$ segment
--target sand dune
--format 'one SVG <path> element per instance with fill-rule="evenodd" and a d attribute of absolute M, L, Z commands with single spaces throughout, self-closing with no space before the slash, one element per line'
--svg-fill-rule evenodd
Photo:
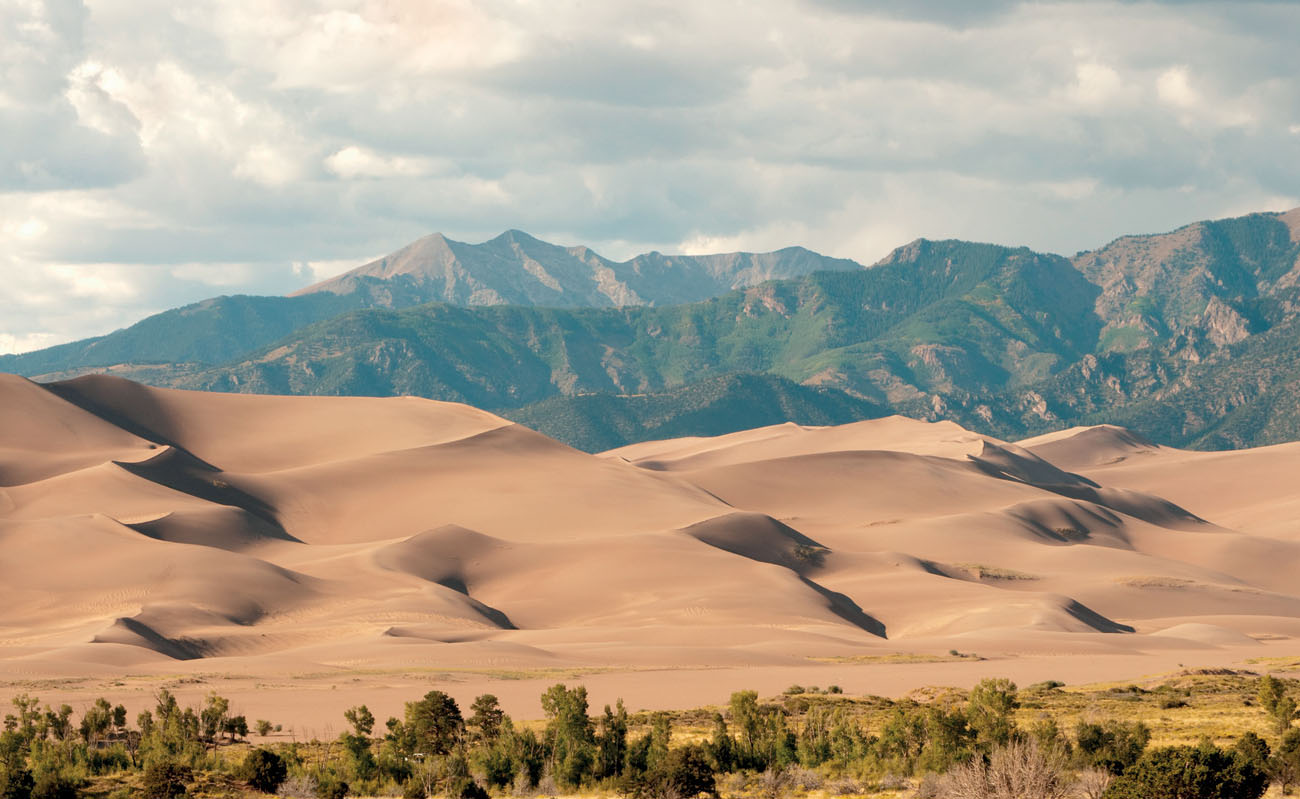
<path fill-rule="evenodd" d="M 591 457 L 481 410 L 418 399 L 294 398 L 178 392 L 101 376 L 45 386 L 0 375 L 0 577 L 8 606 L 0 627 L 0 675 L 156 673 L 189 667 L 280 674 L 323 669 L 660 669 L 689 667 L 824 668 L 826 663 L 978 647 L 982 653 L 1104 653 L 1179 658 L 1178 651 L 1243 652 L 1285 644 L 1300 632 L 1298 444 L 1232 453 L 1193 453 L 1163 448 L 1119 427 L 1078 428 L 1011 444 L 946 423 L 928 424 L 897 417 L 830 428 L 783 425 L 717 437 L 648 442 Z"/>

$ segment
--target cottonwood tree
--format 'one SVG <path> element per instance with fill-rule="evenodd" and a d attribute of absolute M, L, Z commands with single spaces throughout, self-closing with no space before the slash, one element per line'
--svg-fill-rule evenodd
<path fill-rule="evenodd" d="M 1009 743 L 1016 729 L 1014 715 L 1019 705 L 1017 687 L 1014 682 L 1004 678 L 984 679 L 972 689 L 967 706 L 967 722 L 975 733 L 977 744 L 988 750 L 998 746 L 1004 746 Z"/>
<path fill-rule="evenodd" d="M 595 758 L 595 736 L 588 714 L 588 698 L 585 686 L 570 689 L 562 684 L 555 684 L 543 694 L 541 703 L 548 720 L 546 732 L 546 743 L 551 755 L 551 770 L 556 779 L 569 786 L 580 785 L 585 774 L 589 774 Z"/>
<path fill-rule="evenodd" d="M 1258 698 L 1261 705 L 1268 715 L 1273 723 L 1275 732 L 1279 735 L 1285 734 L 1291 727 L 1293 722 L 1297 715 L 1297 702 L 1288 693 L 1285 684 L 1271 675 L 1265 675 L 1260 681 L 1258 692 Z"/>

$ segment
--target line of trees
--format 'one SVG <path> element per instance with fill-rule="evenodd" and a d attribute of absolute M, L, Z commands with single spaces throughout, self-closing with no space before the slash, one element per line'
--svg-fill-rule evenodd
<path fill-rule="evenodd" d="M 230 712 L 229 701 L 212 693 L 199 708 L 182 707 L 167 690 L 130 725 L 125 707 L 99 700 L 74 724 L 72 707 L 40 706 L 36 698 L 18 696 L 0 734 L 0 799 L 72 799 L 98 774 L 139 773 L 139 791 L 148 799 L 184 797 L 200 774 L 215 774 L 258 791 L 295 796 L 399 795 L 412 799 L 438 795 L 459 799 L 603 789 L 634 799 L 682 799 L 740 790 L 775 797 L 793 789 L 837 780 L 836 793 L 859 793 L 892 777 L 923 777 L 918 796 L 942 799 L 1258 799 L 1271 780 L 1288 794 L 1300 778 L 1300 730 L 1295 729 L 1296 706 L 1284 682 L 1265 676 L 1258 685 L 1259 704 L 1270 719 L 1275 744 L 1248 732 L 1226 749 L 1207 741 L 1195 746 L 1150 748 L 1151 731 L 1141 722 L 1081 721 L 1068 731 L 1046 714 L 1027 727 L 1017 723 L 1021 692 L 1008 679 L 983 680 L 962 701 L 892 702 L 882 724 L 867 728 L 851 702 L 805 700 L 797 716 L 786 702 L 763 702 L 753 690 L 734 693 L 725 709 L 693 720 L 709 730 L 689 742 L 675 741 L 672 715 L 658 712 L 634 722 L 621 701 L 592 715 L 585 686 L 552 685 L 540 698 L 546 721 L 541 725 L 516 724 L 489 693 L 476 698 L 465 715 L 453 697 L 436 690 L 406 704 L 401 718 L 389 718 L 381 729 L 365 704 L 345 711 L 348 728 L 334 741 L 255 747 L 236 762 L 228 745 L 248 736 L 247 720 Z M 268 722 L 256 723 L 264 735 L 272 729 Z"/>

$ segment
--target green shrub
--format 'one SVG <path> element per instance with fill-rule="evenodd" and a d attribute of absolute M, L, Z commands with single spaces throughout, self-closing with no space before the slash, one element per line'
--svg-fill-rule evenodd
<path fill-rule="evenodd" d="M 1148 753 L 1111 783 L 1104 794 L 1104 799 L 1259 799 L 1267 786 L 1267 777 L 1254 763 L 1239 754 L 1226 752 L 1209 743 L 1196 747 L 1185 746 L 1161 748 Z"/>
<path fill-rule="evenodd" d="M 188 783 L 192 780 L 192 771 L 188 766 L 168 761 L 157 761 L 149 765 L 145 770 L 142 788 L 142 796 L 146 799 L 179 799 L 186 796 Z"/>
<path fill-rule="evenodd" d="M 1103 725 L 1080 721 L 1076 728 L 1077 758 L 1082 766 L 1102 768 L 1117 776 L 1137 762 L 1150 740 L 1150 731 L 1141 721 L 1128 724 L 1107 720 Z"/>
<path fill-rule="evenodd" d="M 350 786 L 345 781 L 332 776 L 325 776 L 318 778 L 316 786 L 316 796 L 320 799 L 343 799 L 349 794 Z"/>
<path fill-rule="evenodd" d="M 283 759 L 276 753 L 264 748 L 257 748 L 248 752 L 239 769 L 239 776 L 247 782 L 252 789 L 265 793 L 275 793 L 287 777 L 287 767 Z"/>
<path fill-rule="evenodd" d="M 467 777 L 462 777 L 454 780 L 449 784 L 447 792 L 449 799 L 490 799 L 488 792 L 480 785 L 472 779 Z"/>
<path fill-rule="evenodd" d="M 0 768 L 0 799 L 27 799 L 31 796 L 34 785 L 33 777 L 30 771 L 24 768 Z"/>
<path fill-rule="evenodd" d="M 642 775 L 629 775 L 622 781 L 621 790 L 626 795 L 643 799 L 687 799 L 703 794 L 718 796 L 714 768 L 706 748 L 695 743 L 670 751 L 653 769 Z"/>
<path fill-rule="evenodd" d="M 43 773 L 36 777 L 31 793 L 32 799 L 77 799 L 82 782 L 60 771 Z"/>

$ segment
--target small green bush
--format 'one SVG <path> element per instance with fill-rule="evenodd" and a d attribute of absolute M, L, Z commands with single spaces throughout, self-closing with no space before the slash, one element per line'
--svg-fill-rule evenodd
<path fill-rule="evenodd" d="M 77 799 L 82 782 L 68 775 L 57 771 L 41 774 L 35 779 L 31 794 L 32 799 Z"/>
<path fill-rule="evenodd" d="M 1250 759 L 1238 753 L 1226 752 L 1207 742 L 1197 747 L 1185 746 L 1161 748 L 1148 753 L 1111 783 L 1104 794 L 1104 799 L 1259 799 L 1267 788 L 1268 778 Z"/>
<path fill-rule="evenodd" d="M 147 767 L 144 774 L 142 792 L 143 799 L 180 799 L 187 795 L 187 787 L 193 776 L 190 767 L 170 761 L 157 761 Z"/>
<path fill-rule="evenodd" d="M 18 768 L 0 768 L 0 799 L 30 799 L 34 785 L 33 776 L 29 770 Z"/>
<path fill-rule="evenodd" d="M 335 777 L 329 776 L 318 778 L 316 789 L 316 794 L 319 799 L 344 799 L 349 795 L 350 787 L 348 783 Z"/>
<path fill-rule="evenodd" d="M 264 748 L 255 748 L 247 754 L 239 770 L 239 776 L 247 782 L 252 789 L 265 793 L 275 793 L 287 777 L 287 767 L 283 759 L 276 753 Z"/>

